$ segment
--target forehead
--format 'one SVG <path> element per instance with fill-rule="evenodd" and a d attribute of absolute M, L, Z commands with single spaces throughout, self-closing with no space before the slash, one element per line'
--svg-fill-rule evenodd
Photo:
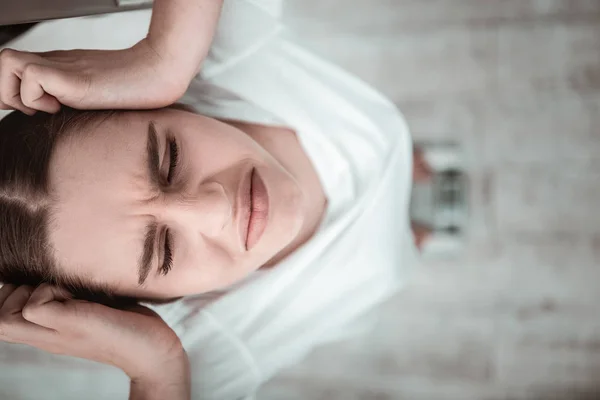
<path fill-rule="evenodd" d="M 51 159 L 49 181 L 53 204 L 53 216 L 49 234 L 59 265 L 70 273 L 103 283 L 124 282 L 136 282 L 137 260 L 141 246 L 139 235 L 148 221 L 143 205 L 151 197 L 148 174 L 145 167 L 147 162 L 146 149 L 148 122 L 152 118 L 152 113 L 130 113 L 110 117 L 98 123 L 94 123 L 58 142 Z"/>
<path fill-rule="evenodd" d="M 138 195 L 140 191 L 148 190 L 148 177 L 146 165 L 147 157 L 146 147 L 149 117 L 143 114 L 133 114 L 124 116 L 114 116 L 88 127 L 81 128 L 81 132 L 77 132 L 58 142 L 51 158 L 49 172 L 49 187 L 56 209 L 66 209 L 70 212 L 92 209 L 101 213 L 105 208 L 96 209 L 97 200 L 101 200 L 110 206 L 112 202 L 121 202 L 125 199 L 138 196 L 131 196 L 132 192 Z"/>

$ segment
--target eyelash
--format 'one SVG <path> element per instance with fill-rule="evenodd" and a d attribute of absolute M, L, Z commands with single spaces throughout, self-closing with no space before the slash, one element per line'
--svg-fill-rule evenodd
<path fill-rule="evenodd" d="M 172 269 L 173 263 L 172 244 L 171 246 L 172 241 L 171 234 L 167 229 L 165 236 L 165 249 L 163 265 L 161 268 L 161 273 L 163 276 L 168 274 L 171 269 Z"/>
<path fill-rule="evenodd" d="M 176 139 L 172 137 L 168 137 L 168 144 L 169 148 L 170 162 L 167 177 L 167 183 L 171 184 L 176 171 L 177 166 L 179 161 L 179 148 Z M 165 234 L 165 248 L 163 264 L 161 268 L 161 273 L 163 276 L 168 274 L 171 269 L 172 269 L 173 265 L 172 240 L 172 235 L 168 229 Z"/>
<path fill-rule="evenodd" d="M 177 142 L 174 138 L 169 138 L 168 143 L 170 155 L 170 163 L 168 172 L 167 177 L 167 183 L 171 184 L 173 179 L 174 174 L 179 161 L 179 148 Z"/>

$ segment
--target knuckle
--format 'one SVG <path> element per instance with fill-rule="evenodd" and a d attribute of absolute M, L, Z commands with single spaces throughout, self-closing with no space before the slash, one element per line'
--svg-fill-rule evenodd
<path fill-rule="evenodd" d="M 31 79 L 36 73 L 38 69 L 37 65 L 33 64 L 29 64 L 24 67 L 22 75 L 22 79 L 24 80 Z"/>
<path fill-rule="evenodd" d="M 22 93 L 21 96 L 21 101 L 24 107 L 31 108 L 33 108 L 33 99 L 25 93 Z"/>
<path fill-rule="evenodd" d="M 25 305 L 21 312 L 23 317 L 27 320 L 29 320 L 33 318 L 38 308 L 36 305 L 31 305 L 27 304 L 29 305 Z"/>
<path fill-rule="evenodd" d="M 16 58 L 18 54 L 18 51 L 9 48 L 5 48 L 5 49 L 0 50 L 0 62 L 4 63 L 12 60 Z"/>

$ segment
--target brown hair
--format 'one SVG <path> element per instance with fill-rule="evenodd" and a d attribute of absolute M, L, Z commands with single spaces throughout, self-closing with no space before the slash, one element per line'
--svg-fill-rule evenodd
<path fill-rule="evenodd" d="M 48 228 L 51 215 L 51 206 L 48 183 L 50 159 L 58 142 L 92 124 L 100 122 L 116 113 L 115 111 L 79 111 L 64 107 L 58 114 L 37 113 L 31 117 L 19 112 L 13 112 L 0 121 L 0 282 L 7 284 L 26 285 L 36 286 L 45 282 L 62 287 L 70 291 L 75 297 L 110 305 L 130 305 L 133 299 L 116 296 L 107 288 L 85 282 L 80 278 L 60 274 L 53 257 L 53 251 L 48 240 Z"/>

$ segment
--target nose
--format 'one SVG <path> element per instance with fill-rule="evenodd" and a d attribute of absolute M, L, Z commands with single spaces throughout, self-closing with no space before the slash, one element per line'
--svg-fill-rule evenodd
<path fill-rule="evenodd" d="M 231 221 L 233 209 L 231 202 L 223 186 L 217 182 L 210 182 L 202 184 L 193 194 L 182 194 L 168 202 L 165 212 L 166 219 L 181 226 L 189 227 L 207 236 L 218 236 L 226 225 Z"/>

